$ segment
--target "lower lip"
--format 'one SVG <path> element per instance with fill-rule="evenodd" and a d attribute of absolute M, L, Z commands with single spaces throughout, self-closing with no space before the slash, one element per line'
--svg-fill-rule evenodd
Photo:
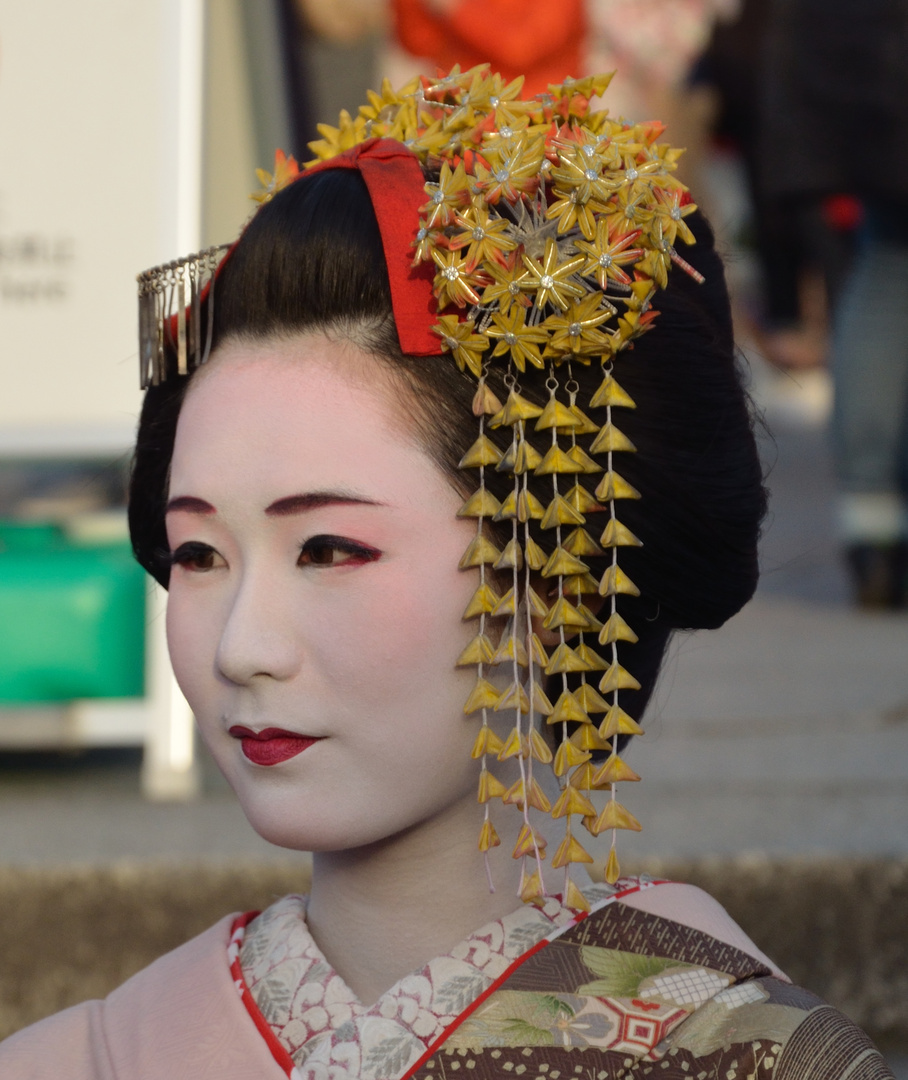
<path fill-rule="evenodd" d="M 320 740 L 316 738 L 276 734 L 272 737 L 262 738 L 242 737 L 240 739 L 244 756 L 252 763 L 263 766 L 273 766 L 297 756 Z"/>

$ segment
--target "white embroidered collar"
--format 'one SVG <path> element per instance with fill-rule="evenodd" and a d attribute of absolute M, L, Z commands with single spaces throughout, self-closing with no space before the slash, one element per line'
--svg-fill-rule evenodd
<path fill-rule="evenodd" d="M 306 898 L 293 895 L 278 900 L 248 926 L 238 952 L 245 983 L 263 1016 L 296 1065 L 299 1080 L 375 1080 L 403 1074 L 457 1017 L 518 958 L 535 944 L 576 921 L 574 914 L 552 898 L 542 910 L 527 904 L 476 931 L 443 956 L 436 957 L 421 970 L 399 980 L 371 1006 L 364 1006 L 327 961 L 312 938 L 305 921 Z M 634 884 L 626 879 L 613 886 L 591 885 L 583 893 L 593 906 Z"/>

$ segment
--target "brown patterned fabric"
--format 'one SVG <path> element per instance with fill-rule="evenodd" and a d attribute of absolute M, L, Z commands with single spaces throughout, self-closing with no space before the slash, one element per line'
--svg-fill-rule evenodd
<path fill-rule="evenodd" d="M 456 1077 L 472 1080 L 499 1080 L 509 1077 L 525 1080 L 642 1080 L 649 1077 L 658 1080 L 772 1080 L 774 1067 L 773 1043 L 767 1042 L 730 1047 L 711 1056 L 708 1063 L 683 1050 L 672 1049 L 660 1061 L 642 1060 L 626 1054 L 588 1049 L 532 1048 L 500 1048 L 472 1051 L 441 1050 L 415 1075 L 421 1080 L 450 1080 Z M 829 1080 L 838 1080 L 838 1075 L 829 1075 Z"/>
<path fill-rule="evenodd" d="M 815 996 L 774 977 L 757 959 L 691 928 L 620 904 L 610 904 L 559 935 L 521 965 L 457 1024 L 427 1060 L 405 1075 L 404 1080 L 499 1080 L 505 1078 L 528 1080 L 684 1080 L 894 1080 L 891 1071 L 865 1035 L 846 1018 Z"/>
<path fill-rule="evenodd" d="M 738 979 L 760 974 L 769 974 L 769 969 L 742 951 L 706 935 L 691 927 L 618 903 L 604 909 L 572 928 L 557 940 L 617 949 L 626 952 L 675 959 L 682 963 L 700 966 L 730 973 Z"/>

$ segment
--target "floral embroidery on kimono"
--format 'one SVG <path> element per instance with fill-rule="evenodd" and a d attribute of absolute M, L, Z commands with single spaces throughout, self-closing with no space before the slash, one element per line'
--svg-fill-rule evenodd
<path fill-rule="evenodd" d="M 364 1007 L 324 958 L 308 931 L 305 921 L 305 897 L 284 896 L 246 927 L 238 926 L 234 932 L 230 956 L 241 991 L 244 986 L 280 1046 L 287 1052 L 301 1078 L 329 1077 L 333 1080 L 361 1077 L 371 1080 L 402 1076 L 451 1025 L 520 958 L 553 933 L 576 923 L 576 915 L 553 898 L 542 909 L 526 904 L 502 919 L 491 922 L 461 942 L 449 954 L 433 959 L 423 970 L 404 977 L 369 1007 Z M 621 879 L 615 886 L 593 885 L 585 892 L 593 905 L 651 885 L 650 878 Z"/>

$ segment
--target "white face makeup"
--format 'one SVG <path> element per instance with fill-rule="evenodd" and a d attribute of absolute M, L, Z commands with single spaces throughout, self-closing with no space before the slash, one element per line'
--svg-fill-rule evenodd
<path fill-rule="evenodd" d="M 462 499 L 435 463 L 411 440 L 392 402 L 394 391 L 378 362 L 351 345 L 308 335 L 266 344 L 226 343 L 192 384 L 181 411 L 173 457 L 166 529 L 174 557 L 167 614 L 168 638 L 176 676 L 197 718 L 203 736 L 257 831 L 275 844 L 302 850 L 341 850 L 375 842 L 470 802 L 475 816 L 476 763 L 469 758 L 479 719 L 462 714 L 476 672 L 453 665 L 474 630 L 460 619 L 477 583 L 476 572 L 456 568 L 476 526 L 455 516 Z"/>

